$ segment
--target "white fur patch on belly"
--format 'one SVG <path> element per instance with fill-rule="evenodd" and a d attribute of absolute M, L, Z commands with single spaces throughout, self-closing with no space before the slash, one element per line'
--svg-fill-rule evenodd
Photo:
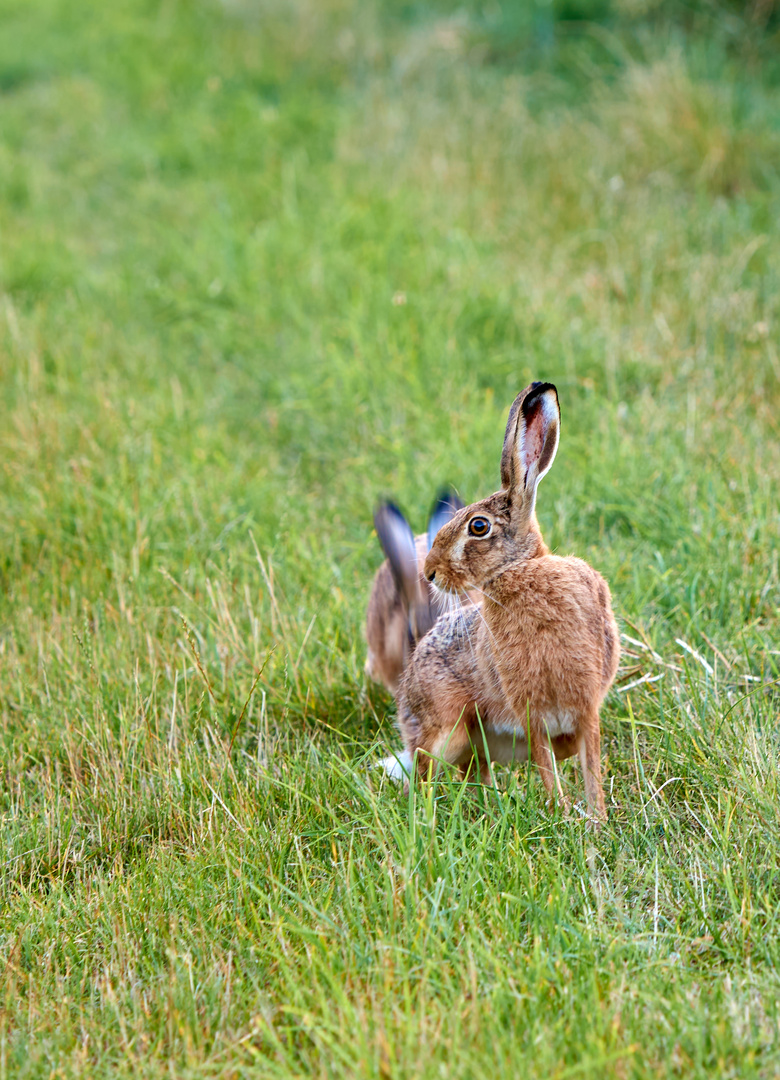
<path fill-rule="evenodd" d="M 511 735 L 516 734 L 519 739 L 525 740 L 525 728 L 512 714 L 498 718 L 492 718 L 484 722 L 485 729 L 489 734 L 504 735 Z"/>
<path fill-rule="evenodd" d="M 551 738 L 561 735 L 570 735 L 574 733 L 575 729 L 575 719 L 573 714 L 566 710 L 562 710 L 543 714 L 540 718 L 544 730 L 548 733 Z"/>
<path fill-rule="evenodd" d="M 543 730 L 552 738 L 560 735 L 573 734 L 575 730 L 575 719 L 573 714 L 566 710 L 562 710 L 541 714 L 538 718 Z M 511 734 L 518 731 L 520 738 L 525 739 L 525 725 L 511 715 L 485 721 L 485 729 L 496 734 Z"/>

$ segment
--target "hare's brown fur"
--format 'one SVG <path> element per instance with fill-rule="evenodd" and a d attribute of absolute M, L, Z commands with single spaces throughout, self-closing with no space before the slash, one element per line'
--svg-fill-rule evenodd
<path fill-rule="evenodd" d="M 549 384 L 533 384 L 517 397 L 510 413 L 502 458 L 503 490 L 458 512 L 440 531 L 425 561 L 424 574 L 438 587 L 454 594 L 470 588 L 482 591 L 481 605 L 441 618 L 413 652 L 398 689 L 399 723 L 407 751 L 417 755 L 417 768 L 424 777 L 439 759 L 458 766 L 466 774 L 475 760 L 483 780 L 489 776 L 489 761 L 534 760 L 550 795 L 560 792 L 554 760 L 579 754 L 589 808 L 599 820 L 605 815 L 600 762 L 600 705 L 613 680 L 619 660 L 618 632 L 606 583 L 595 570 L 578 558 L 552 556 L 542 539 L 534 512 L 536 485 L 552 463 L 557 447 L 559 419 L 556 389 Z M 481 538 L 470 535 L 470 523 L 481 516 L 490 523 L 490 534 Z"/>

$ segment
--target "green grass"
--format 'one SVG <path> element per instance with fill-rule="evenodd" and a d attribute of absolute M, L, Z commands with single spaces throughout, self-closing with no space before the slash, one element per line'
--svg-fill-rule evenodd
<path fill-rule="evenodd" d="M 0 1 L 0 830 L 0 1077 L 511 1077 L 775 1076 L 780 1068 L 779 616 L 780 450 L 780 85 L 773 5 L 629 3 L 450 5 L 343 0 Z M 602 710 L 609 825 L 594 839 L 580 819 L 550 816 L 533 770 L 500 775 L 497 791 L 442 781 L 407 798 L 370 768 L 397 741 L 391 699 L 364 680 L 363 612 L 379 553 L 370 518 L 375 499 L 392 492 L 420 528 L 435 490 L 448 480 L 469 500 L 493 491 L 507 406 L 532 377 L 556 382 L 564 414 L 560 455 L 539 496 L 541 528 L 555 549 L 587 557 L 609 580 L 626 635 L 621 683 Z M 564 766 L 564 783 L 579 796 L 577 767 Z"/>

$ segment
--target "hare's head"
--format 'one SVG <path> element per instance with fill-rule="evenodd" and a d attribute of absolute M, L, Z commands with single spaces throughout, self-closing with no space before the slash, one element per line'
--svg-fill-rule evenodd
<path fill-rule="evenodd" d="M 510 565 L 534 556 L 542 545 L 534 511 L 537 485 L 552 465 L 559 441 L 560 413 L 556 388 L 550 383 L 534 382 L 517 396 L 510 410 L 501 459 L 502 490 L 457 512 L 451 520 L 440 529 L 425 562 L 424 575 L 440 589 L 455 592 L 487 585 Z"/>

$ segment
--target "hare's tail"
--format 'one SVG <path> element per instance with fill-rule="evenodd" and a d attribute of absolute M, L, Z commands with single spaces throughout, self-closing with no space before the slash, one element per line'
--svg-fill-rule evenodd
<path fill-rule="evenodd" d="M 383 770 L 387 777 L 395 782 L 404 782 L 410 778 L 412 770 L 412 755 L 408 750 L 399 751 L 399 752 L 381 760 L 375 767 Z"/>

